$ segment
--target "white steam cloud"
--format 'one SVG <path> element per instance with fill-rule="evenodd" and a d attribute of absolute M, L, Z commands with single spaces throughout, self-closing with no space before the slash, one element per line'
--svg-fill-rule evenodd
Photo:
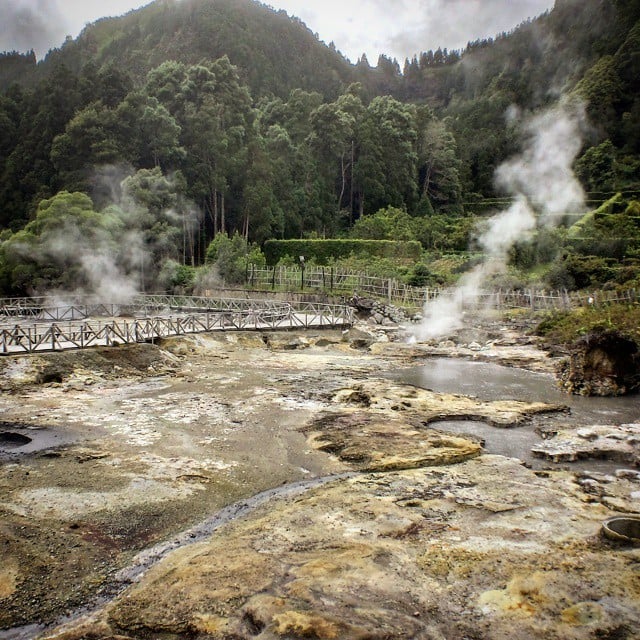
<path fill-rule="evenodd" d="M 42 222 L 39 235 L 11 244 L 10 250 L 20 256 L 26 265 L 31 262 L 38 266 L 38 280 L 31 285 L 31 295 L 44 295 L 52 306 L 68 306 L 80 297 L 95 303 L 127 304 L 140 292 L 159 290 L 167 284 L 160 279 L 182 262 L 193 258 L 195 240 L 201 217 L 198 209 L 182 197 L 174 180 L 155 170 L 142 170 L 131 176 L 124 167 L 105 167 L 94 182 L 104 201 L 110 203 L 98 213 L 87 209 L 88 199 L 80 194 L 67 194 L 67 202 L 59 207 L 70 207 L 69 211 L 59 211 Z"/>
<path fill-rule="evenodd" d="M 572 165 L 580 150 L 585 119 L 584 105 L 575 102 L 562 101 L 554 107 L 522 121 L 521 127 L 526 140 L 523 152 L 499 167 L 496 173 L 496 183 L 515 199 L 508 209 L 491 217 L 480 230 L 478 241 L 485 254 L 484 261 L 462 277 L 456 288 L 425 305 L 423 320 L 414 332 L 416 339 L 425 340 L 446 336 L 464 325 L 466 310 L 480 308 L 480 294 L 491 276 L 505 270 L 510 249 L 519 241 L 530 239 L 539 224 L 550 226 L 559 224 L 567 213 L 584 208 L 584 192 L 572 170 Z M 510 117 L 520 117 L 512 110 Z"/>

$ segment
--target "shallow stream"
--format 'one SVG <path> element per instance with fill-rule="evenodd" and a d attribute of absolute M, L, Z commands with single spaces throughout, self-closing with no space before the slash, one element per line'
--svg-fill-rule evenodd
<path fill-rule="evenodd" d="M 537 426 L 569 425 L 582 426 L 632 423 L 640 420 L 640 395 L 615 398 L 585 397 L 563 393 L 557 386 L 554 376 L 490 363 L 448 358 L 434 358 L 428 360 L 422 365 L 395 371 L 389 375 L 395 381 L 442 393 L 450 393 L 476 397 L 481 400 L 518 400 L 563 405 L 569 409 L 567 413 L 547 414 L 516 428 L 507 429 L 495 427 L 483 422 L 469 421 L 444 421 L 433 423 L 434 427 L 451 433 L 470 434 L 482 439 L 487 453 L 516 457 L 536 468 L 545 467 L 568 467 L 574 469 L 584 468 L 596 471 L 608 471 L 625 466 L 620 463 L 596 460 L 557 464 L 533 457 L 530 451 L 532 446 L 540 442 L 541 437 L 536 431 Z"/>

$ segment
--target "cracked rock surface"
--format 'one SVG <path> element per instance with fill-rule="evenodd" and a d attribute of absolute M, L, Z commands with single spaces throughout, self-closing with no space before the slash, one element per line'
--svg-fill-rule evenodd
<path fill-rule="evenodd" d="M 603 507 L 583 504 L 567 474 L 542 479 L 510 459 L 485 455 L 463 463 L 436 468 L 363 475 L 334 482 L 296 498 L 269 503 L 241 521 L 230 524 L 210 539 L 180 550 L 149 571 L 143 580 L 97 615 L 53 636 L 60 639 L 121 636 L 136 638 L 163 633 L 176 637 L 246 638 L 536 638 L 553 639 L 610 637 L 633 638 L 640 623 L 639 551 L 612 547 L 598 535 Z"/>
<path fill-rule="evenodd" d="M 428 357 L 420 345 L 400 344 L 394 335 L 362 327 L 352 333 L 280 334 L 236 333 L 182 337 L 154 346 L 115 349 L 107 354 L 54 354 L 4 360 L 0 400 L 7 442 L 0 449 L 0 628 L 51 624 L 70 611 L 73 619 L 64 626 L 34 627 L 23 634 L 63 639 L 301 638 L 550 639 L 635 638 L 640 627 L 640 549 L 607 541 L 600 534 L 601 521 L 617 513 L 639 513 L 640 476 L 630 461 L 614 474 L 528 469 L 517 459 L 485 454 L 479 438 L 442 431 L 435 422 L 446 420 L 483 420 L 508 438 L 512 427 L 561 415 L 557 405 L 509 400 L 487 401 L 390 382 L 385 373 Z M 190 529 L 233 502 L 248 507 L 213 530 L 189 535 Z M 290 494 L 283 489 L 292 483 L 329 477 L 327 483 Z M 147 551 L 180 535 L 173 552 L 155 555 Z M 133 564 L 141 568 L 128 587 L 119 577 Z M 252 497 L 268 489 L 272 497 L 252 504 Z M 547 370 L 543 352 L 531 369 Z M 518 346 L 506 341 L 505 362 Z M 493 344 L 490 357 L 499 358 L 500 344 Z M 55 376 L 40 375 L 54 367 Z"/>

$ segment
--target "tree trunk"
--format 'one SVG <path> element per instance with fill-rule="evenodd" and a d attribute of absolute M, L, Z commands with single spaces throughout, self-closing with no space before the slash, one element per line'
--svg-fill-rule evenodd
<path fill-rule="evenodd" d="M 342 207 L 342 202 L 346 188 L 346 175 L 349 164 L 345 165 L 345 155 L 344 152 L 341 156 L 341 181 L 342 181 L 340 194 L 338 200 L 338 213 Z"/>
<path fill-rule="evenodd" d="M 182 218 L 182 239 L 183 241 L 182 246 L 182 264 L 186 266 L 187 254 L 187 237 L 188 229 L 187 225 L 186 216 L 183 211 Z"/>
<path fill-rule="evenodd" d="M 425 177 L 421 192 L 422 197 L 428 197 L 429 193 L 431 179 L 431 175 L 433 167 L 433 163 L 428 163 L 426 170 Z"/>
<path fill-rule="evenodd" d="M 219 230 L 218 225 L 218 192 L 214 188 L 213 197 L 214 206 L 213 211 L 214 233 L 214 237 L 217 235 Z"/>
<path fill-rule="evenodd" d="M 246 241 L 248 242 L 249 227 L 249 214 L 250 213 L 246 212 L 244 217 L 243 226 L 243 235 Z"/>
<path fill-rule="evenodd" d="M 349 222 L 351 227 L 353 224 L 353 219 L 354 197 L 354 174 L 355 152 L 355 144 L 353 140 L 351 142 L 351 166 L 350 195 Z"/>
<path fill-rule="evenodd" d="M 220 194 L 220 229 L 222 233 L 226 233 L 225 207 L 225 199 L 223 194 Z"/>

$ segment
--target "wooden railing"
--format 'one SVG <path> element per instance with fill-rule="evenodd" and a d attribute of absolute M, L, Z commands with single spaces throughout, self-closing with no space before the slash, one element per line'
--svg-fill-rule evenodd
<path fill-rule="evenodd" d="M 247 285 L 249 289 L 325 292 L 349 297 L 353 294 L 377 298 L 399 306 L 421 308 L 430 301 L 449 291 L 450 289 L 409 286 L 393 278 L 384 278 L 363 273 L 330 267 L 305 267 L 304 271 L 298 266 L 265 269 L 253 268 L 247 272 Z M 571 292 L 564 290 L 549 291 L 536 289 L 515 290 L 500 289 L 488 291 L 479 291 L 469 294 L 469 298 L 492 305 L 497 309 L 526 308 L 535 310 L 554 309 L 566 309 L 589 305 L 610 304 L 616 302 L 639 302 L 640 294 L 635 288 L 623 292 L 613 291 Z"/>
<path fill-rule="evenodd" d="M 218 300 L 199 298 L 160 296 L 145 296 L 125 305 L 82 304 L 78 301 L 67 307 L 50 307 L 40 301 L 30 307 L 26 300 L 0 301 L 0 312 L 6 317 L 0 324 L 0 354 L 32 353 L 38 351 L 71 349 L 148 342 L 173 336 L 213 331 L 245 330 L 283 330 L 297 328 L 343 328 L 353 325 L 355 312 L 349 306 L 306 303 L 295 304 L 249 300 Z M 97 318 L 88 320 L 90 311 Z"/>

